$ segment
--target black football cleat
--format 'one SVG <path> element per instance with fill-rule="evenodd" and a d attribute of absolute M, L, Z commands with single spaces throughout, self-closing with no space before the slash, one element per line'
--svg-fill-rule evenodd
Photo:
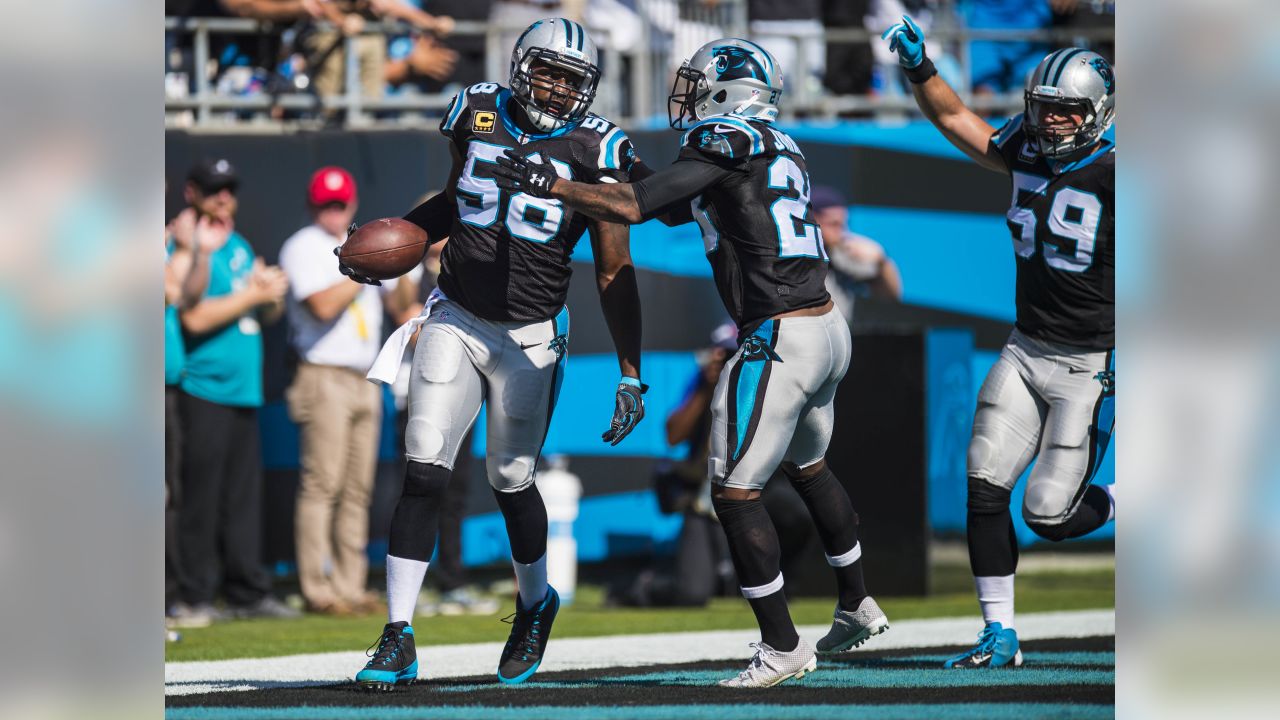
<path fill-rule="evenodd" d="M 411 685 L 417 680 L 418 668 L 413 628 L 403 621 L 385 625 L 382 635 L 372 648 L 373 655 L 366 665 L 356 676 L 356 681 L 362 688 L 372 691 L 391 691 L 398 685 Z"/>
<path fill-rule="evenodd" d="M 521 610 L 517 598 L 517 608 L 508 640 L 503 650 L 497 672 L 498 679 L 505 684 L 519 684 L 529 679 L 539 668 L 560 604 L 559 596 L 553 587 L 549 586 L 546 595 L 542 601 L 529 610 Z"/>

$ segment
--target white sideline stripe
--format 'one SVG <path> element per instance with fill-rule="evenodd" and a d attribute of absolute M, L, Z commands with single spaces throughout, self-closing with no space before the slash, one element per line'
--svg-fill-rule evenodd
<path fill-rule="evenodd" d="M 559 639 L 552 642 L 541 670 L 545 672 L 749 658 L 748 644 L 760 638 L 757 630 L 736 630 Z M 362 651 L 354 651 L 253 659 L 165 663 L 165 695 L 179 695 L 325 684 L 351 680 L 368 659 Z M 863 646 L 862 651 L 972 644 L 982 626 L 980 616 L 891 622 L 891 629 Z M 423 678 L 431 679 L 493 675 L 503 642 L 473 644 L 418 647 Z M 1115 610 L 1081 611 L 1019 614 L 1017 629 L 1020 640 L 1115 635 Z M 801 636 L 813 643 L 830 629 L 827 625 L 798 627 Z M 431 620 L 421 625 L 418 642 L 428 641 Z"/>

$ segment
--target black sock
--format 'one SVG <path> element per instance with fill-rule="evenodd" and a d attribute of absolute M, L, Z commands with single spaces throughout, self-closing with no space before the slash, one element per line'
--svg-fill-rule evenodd
<path fill-rule="evenodd" d="M 438 532 L 441 499 L 448 484 L 451 473 L 450 469 L 438 465 L 409 461 L 406 470 L 402 494 L 394 511 L 389 532 L 388 554 L 396 557 L 425 562 L 429 561 L 434 551 Z"/>
<path fill-rule="evenodd" d="M 764 597 L 747 599 L 761 629 L 761 641 L 779 652 L 790 652 L 795 650 L 799 642 L 799 636 L 791 620 L 785 594 L 780 590 Z"/>
<path fill-rule="evenodd" d="M 857 528 L 859 519 L 844 488 L 828 467 L 817 474 L 806 478 L 790 478 L 791 483 L 807 506 L 837 580 L 839 605 L 844 610 L 856 610 L 868 593 L 866 589 L 861 559 L 838 566 L 832 563 L 833 559 L 848 555 L 858 544 Z"/>
<path fill-rule="evenodd" d="M 970 477 L 968 482 L 967 519 L 967 538 L 972 572 L 975 577 L 1002 577 L 1015 574 L 1018 558 L 1018 548 L 1012 519 L 1009 509 L 1010 491 L 999 487 L 984 479 Z"/>
<path fill-rule="evenodd" d="M 750 595 L 749 590 L 768 587 L 777 582 L 777 589 L 761 597 L 746 597 L 760 625 L 762 642 L 781 652 L 793 651 L 798 645 L 799 637 L 790 616 L 785 596 L 781 589 L 780 556 L 781 552 L 776 531 L 761 500 L 733 500 L 713 496 L 713 505 L 726 536 L 732 560 L 745 596 Z"/>
<path fill-rule="evenodd" d="M 544 502 L 535 484 L 531 483 L 525 488 L 516 492 L 501 492 L 495 489 L 494 494 L 505 521 L 513 560 L 523 564 L 532 564 L 546 555 L 548 527 L 548 520 Z"/>

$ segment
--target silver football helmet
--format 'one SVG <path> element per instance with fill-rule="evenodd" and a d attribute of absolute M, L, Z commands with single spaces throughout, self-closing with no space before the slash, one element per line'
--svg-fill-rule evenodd
<path fill-rule="evenodd" d="M 1111 65 L 1097 53 L 1079 48 L 1068 48 L 1051 53 L 1042 61 L 1028 78 L 1024 95 L 1025 103 L 1024 127 L 1031 147 L 1042 156 L 1057 160 L 1070 160 L 1092 148 L 1115 120 L 1115 76 Z M 1064 122 L 1045 122 L 1051 114 L 1068 120 Z M 1077 115 L 1082 119 L 1078 124 L 1068 119 Z"/>
<path fill-rule="evenodd" d="M 552 132 L 585 117 L 594 98 L 600 77 L 598 49 L 580 24 L 564 18 L 553 18 L 536 21 L 522 33 L 511 52 L 510 83 L 512 92 L 534 126 L 545 132 Z M 564 77 L 553 79 L 544 75 L 549 69 L 553 75 L 558 68 Z M 545 99 L 540 102 L 535 96 L 535 89 L 547 92 Z M 540 68 L 544 77 L 534 71 Z"/>
<path fill-rule="evenodd" d="M 668 106 L 670 127 L 683 130 L 687 121 L 696 122 L 715 115 L 728 114 L 774 121 L 778 115 L 778 105 L 783 89 L 783 74 L 775 59 L 760 45 L 744 39 L 725 38 L 702 45 L 677 71 Z"/>

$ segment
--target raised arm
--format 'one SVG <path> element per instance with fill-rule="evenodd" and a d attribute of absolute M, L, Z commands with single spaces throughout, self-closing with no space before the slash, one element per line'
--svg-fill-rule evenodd
<path fill-rule="evenodd" d="M 903 15 L 903 21 L 888 29 L 881 38 L 890 40 L 890 49 L 898 54 L 899 62 L 912 85 L 913 94 L 921 110 L 952 144 L 984 167 L 1002 173 L 1008 172 L 1004 161 L 991 140 L 997 130 L 967 107 L 939 74 L 925 52 L 924 33 L 910 17 Z"/>

